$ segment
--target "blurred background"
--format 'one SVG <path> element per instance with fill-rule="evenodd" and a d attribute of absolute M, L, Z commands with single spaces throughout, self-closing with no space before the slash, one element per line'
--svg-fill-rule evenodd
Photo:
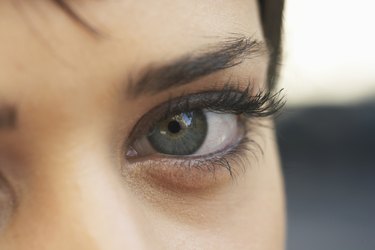
<path fill-rule="evenodd" d="M 277 127 L 285 177 L 288 207 L 288 250 L 375 250 L 375 244 L 375 27 L 375 1 L 369 0 L 286 0 L 285 20 L 284 57 L 279 88 L 285 88 L 288 104 L 284 112 L 277 120 Z"/>

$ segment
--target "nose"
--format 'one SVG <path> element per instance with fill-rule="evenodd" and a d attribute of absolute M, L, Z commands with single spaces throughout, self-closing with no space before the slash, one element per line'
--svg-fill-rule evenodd
<path fill-rule="evenodd" d="M 110 171 L 111 167 L 103 167 L 104 162 L 89 162 L 83 163 L 84 167 L 68 165 L 50 167 L 48 171 L 33 174 L 30 178 L 30 182 L 23 194 L 13 220 L 6 232 L 6 239 L 12 239 L 7 242 L 7 249 L 21 249 L 36 250 L 51 249 L 58 250 L 62 249 L 81 250 L 96 250 L 151 249 L 150 235 L 147 231 L 146 222 L 140 211 L 140 202 L 125 185 L 120 176 L 116 175 L 114 171 Z"/>

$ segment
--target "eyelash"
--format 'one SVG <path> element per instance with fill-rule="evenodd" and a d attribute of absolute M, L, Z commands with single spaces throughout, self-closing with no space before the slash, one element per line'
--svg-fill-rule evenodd
<path fill-rule="evenodd" d="M 172 99 L 165 103 L 160 105 L 149 112 L 140 121 L 135 127 L 137 128 L 131 134 L 128 142 L 133 142 L 135 139 L 144 134 L 159 121 L 172 115 L 197 109 L 203 109 L 211 112 L 240 115 L 246 119 L 244 129 L 244 136 L 237 144 L 232 146 L 228 149 L 210 155 L 194 157 L 180 157 L 178 158 L 172 157 L 159 161 L 161 162 L 173 160 L 176 167 L 181 167 L 188 169 L 193 167 L 214 173 L 218 167 L 226 169 L 232 178 L 237 175 L 230 163 L 243 159 L 244 152 L 250 152 L 255 155 L 253 146 L 262 152 L 261 147 L 253 140 L 249 138 L 250 127 L 249 125 L 253 118 L 259 118 L 271 116 L 279 112 L 285 103 L 281 90 L 275 93 L 268 91 L 258 91 L 255 95 L 250 83 L 245 90 L 228 83 L 218 90 L 201 92 Z M 236 164 L 240 166 L 245 164 Z"/>
<path fill-rule="evenodd" d="M 284 104 L 283 98 L 281 96 L 282 90 L 274 94 L 269 91 L 260 91 L 256 94 L 252 96 L 253 89 L 249 86 L 244 90 L 242 90 L 238 87 L 234 87 L 228 84 L 218 91 L 210 91 L 186 96 L 177 100 L 177 110 L 168 110 L 165 115 L 168 116 L 177 112 L 186 112 L 193 108 L 205 109 L 217 113 L 227 113 L 239 115 L 242 114 L 248 118 L 255 117 L 265 117 L 270 116 L 278 112 Z M 169 103 L 170 107 L 173 107 L 173 103 Z M 185 107 L 181 106 L 185 104 Z"/>

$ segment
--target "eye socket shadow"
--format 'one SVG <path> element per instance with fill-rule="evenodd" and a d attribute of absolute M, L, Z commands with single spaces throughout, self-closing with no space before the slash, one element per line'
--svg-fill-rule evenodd
<path fill-rule="evenodd" d="M 16 128 L 17 116 L 17 112 L 15 107 L 7 105 L 0 105 L 0 130 L 8 129 L 12 129 Z"/>

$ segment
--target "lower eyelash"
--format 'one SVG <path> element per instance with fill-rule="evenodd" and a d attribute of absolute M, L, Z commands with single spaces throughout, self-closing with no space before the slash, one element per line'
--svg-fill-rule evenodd
<path fill-rule="evenodd" d="M 160 159 L 156 157 L 142 161 L 142 159 L 138 159 L 136 164 L 138 168 L 148 169 L 153 168 L 156 166 L 163 166 L 164 169 L 176 169 L 190 172 L 188 171 L 198 170 L 203 173 L 210 173 L 214 179 L 216 174 L 220 170 L 226 169 L 232 180 L 234 180 L 246 171 L 248 163 L 248 154 L 250 154 L 257 162 L 259 153 L 263 156 L 263 151 L 260 145 L 254 140 L 249 138 L 256 135 L 255 130 L 250 128 L 254 125 L 250 118 L 244 118 L 244 132 L 242 138 L 238 140 L 238 142 L 223 150 L 218 152 L 215 152 L 209 155 L 192 157 L 182 157 L 176 158 L 172 156 L 168 157 L 164 156 Z"/>
<path fill-rule="evenodd" d="M 233 180 L 234 180 L 241 174 L 245 172 L 249 163 L 248 160 L 248 154 L 250 154 L 252 159 L 259 161 L 258 156 L 264 154 L 263 150 L 259 143 L 249 137 L 255 136 L 255 131 L 250 129 L 250 121 L 247 121 L 245 132 L 243 138 L 235 145 L 222 154 L 216 155 L 209 159 L 202 159 L 209 162 L 213 167 L 207 169 L 215 171 L 219 167 L 226 169 Z"/>

